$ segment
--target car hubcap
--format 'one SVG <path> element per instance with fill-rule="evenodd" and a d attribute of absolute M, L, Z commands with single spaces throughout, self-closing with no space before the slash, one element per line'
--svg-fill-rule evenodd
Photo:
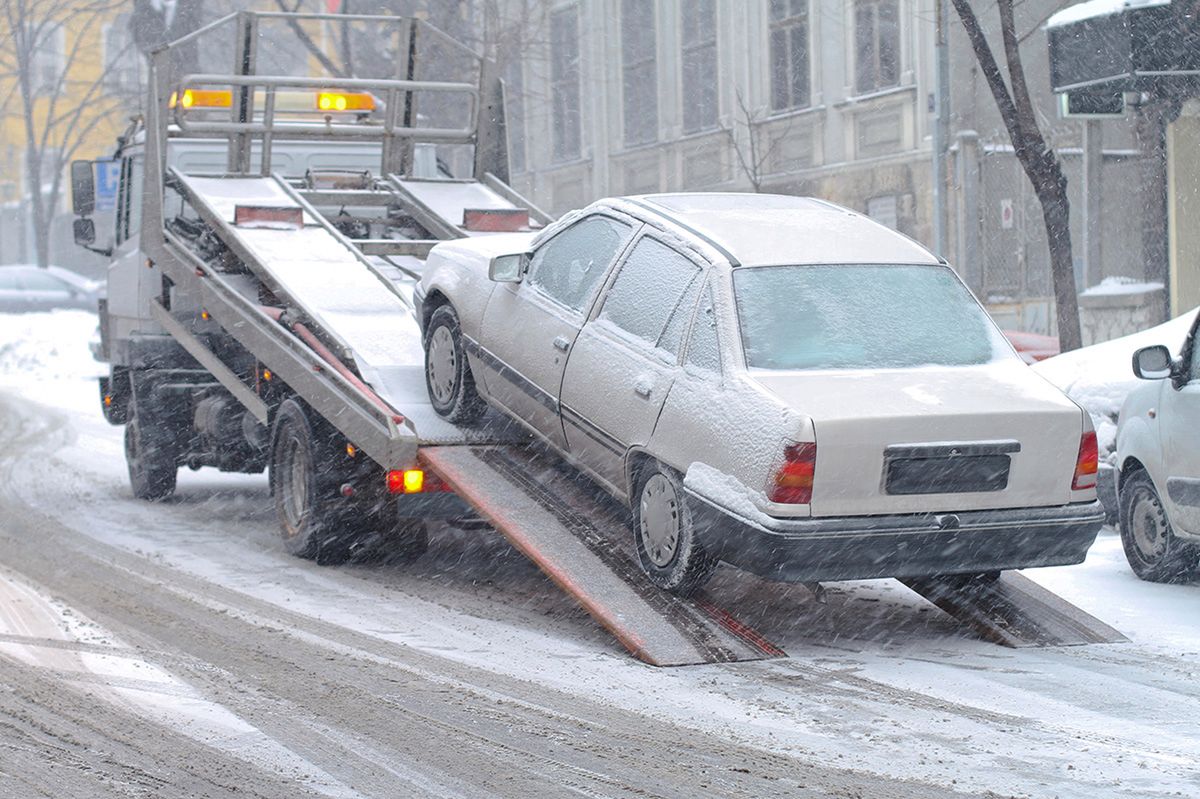
<path fill-rule="evenodd" d="M 640 503 L 640 529 L 645 550 L 652 563 L 659 567 L 666 567 L 675 557 L 678 550 L 680 526 L 678 498 L 671 482 L 661 474 L 656 474 L 648 480 L 642 492 Z"/>
<path fill-rule="evenodd" d="M 1153 563 L 1161 557 L 1166 543 L 1166 533 L 1161 508 L 1155 499 L 1140 491 L 1134 502 L 1131 517 L 1132 537 L 1139 554 L 1146 563 Z"/>
<path fill-rule="evenodd" d="M 437 327 L 430 336 L 427 361 L 430 388 L 437 402 L 445 404 L 453 399 L 457 374 L 457 355 L 450 330 L 445 327 Z"/>
<path fill-rule="evenodd" d="M 289 534 L 294 535 L 304 521 L 307 501 L 307 488 L 308 454 L 302 443 L 294 437 L 290 437 L 286 444 L 287 448 L 284 463 L 282 486 L 282 503 L 289 527 Z"/>

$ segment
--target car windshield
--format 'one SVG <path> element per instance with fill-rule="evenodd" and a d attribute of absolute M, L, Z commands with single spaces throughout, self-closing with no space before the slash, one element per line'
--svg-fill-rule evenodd
<path fill-rule="evenodd" d="M 965 365 L 985 363 L 1008 354 L 997 329 L 948 267 L 929 265 L 799 265 L 740 268 L 733 273 L 738 317 L 748 367 L 774 370 L 903 368 L 925 365 Z"/>

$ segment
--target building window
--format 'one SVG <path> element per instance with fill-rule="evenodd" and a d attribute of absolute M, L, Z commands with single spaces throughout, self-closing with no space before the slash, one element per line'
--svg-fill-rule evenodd
<path fill-rule="evenodd" d="M 771 100 L 772 109 L 777 111 L 808 106 L 810 102 L 809 29 L 809 0 L 770 0 L 770 28 Z"/>
<path fill-rule="evenodd" d="M 105 75 L 104 84 L 110 94 L 128 94 L 140 92 L 141 57 L 133 40 L 129 15 L 123 13 L 103 29 Z"/>
<path fill-rule="evenodd" d="M 31 68 L 32 87 L 35 94 L 54 94 L 58 92 L 64 60 L 64 32 L 61 24 L 49 24 L 44 27 L 32 53 Z"/>
<path fill-rule="evenodd" d="M 654 4 L 651 0 L 621 0 L 621 17 L 624 139 L 626 145 L 645 144 L 656 140 L 658 131 L 655 17 Z"/>
<path fill-rule="evenodd" d="M 519 173 L 526 171 L 526 161 L 524 84 L 522 62 L 518 59 L 513 59 L 505 66 L 504 95 L 505 125 L 507 136 L 510 172 Z"/>
<path fill-rule="evenodd" d="M 855 59 L 856 89 L 860 94 L 896 86 L 899 81 L 899 29 L 898 0 L 857 0 L 855 7 Z"/>
<path fill-rule="evenodd" d="M 579 158 L 581 153 L 581 109 L 580 62 L 577 6 L 571 6 L 552 12 L 550 20 L 552 127 L 553 155 L 557 162 Z"/>
<path fill-rule="evenodd" d="M 683 0 L 681 6 L 682 48 L 681 52 L 682 74 L 683 132 L 689 134 L 715 128 L 718 122 L 719 104 L 717 89 L 718 78 L 715 0 Z"/>

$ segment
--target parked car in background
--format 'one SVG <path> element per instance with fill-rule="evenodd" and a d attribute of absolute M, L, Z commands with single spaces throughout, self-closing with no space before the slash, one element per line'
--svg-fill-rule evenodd
<path fill-rule="evenodd" d="M 1031 364 L 1060 354 L 1060 344 L 1057 337 L 1021 331 L 1005 330 L 1003 333 L 1020 357 L 1027 363 Z"/>
<path fill-rule="evenodd" d="M 1097 449 L 1090 419 L 1074 402 L 1026 367 L 948 264 L 908 238 L 849 210 L 816 199 L 754 194 L 676 194 L 605 200 L 567 217 L 538 234 L 499 235 L 441 243 L 433 249 L 414 297 L 425 341 L 428 390 L 435 410 L 453 422 L 472 423 L 489 403 L 521 423 L 631 508 L 635 543 L 644 572 L 661 588 L 684 594 L 701 585 L 719 560 L 771 578 L 801 581 L 965 574 L 1081 562 L 1104 520 L 1095 492 Z"/>
<path fill-rule="evenodd" d="M 82 309 L 96 311 L 98 302 L 102 295 L 102 286 L 72 271 L 56 266 L 42 268 L 35 265 L 0 265 L 0 312 L 13 313 L 45 311 L 62 308 L 67 309 Z"/>
<path fill-rule="evenodd" d="M 1141 579 L 1158 582 L 1180 582 L 1200 576 L 1200 344 L 1197 340 L 1198 313 L 1176 359 L 1165 344 L 1141 348 L 1133 356 L 1134 375 L 1150 382 L 1130 392 L 1120 411 L 1117 434 L 1117 488 L 1122 543 L 1131 568 Z"/>

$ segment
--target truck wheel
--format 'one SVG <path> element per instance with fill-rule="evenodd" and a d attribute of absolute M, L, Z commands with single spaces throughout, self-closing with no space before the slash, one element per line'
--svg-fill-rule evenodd
<path fill-rule="evenodd" d="M 1174 533 L 1152 480 L 1146 471 L 1140 470 L 1130 476 L 1120 490 L 1120 535 L 1127 559 L 1134 573 L 1143 580 L 1168 583 L 1181 582 L 1191 579 L 1197 574 L 1200 549 L 1179 539 Z"/>
<path fill-rule="evenodd" d="M 277 412 L 270 454 L 269 479 L 284 544 L 289 553 L 324 564 L 344 564 L 354 553 L 359 531 L 346 524 L 339 524 L 340 509 L 335 501 L 336 481 L 329 472 L 331 464 L 336 463 L 328 437 L 319 435 L 302 407 L 294 400 L 286 400 Z"/>
<path fill-rule="evenodd" d="M 151 413 L 145 405 L 139 409 L 135 400 L 130 400 L 124 436 L 124 446 L 131 488 L 135 498 L 150 501 L 160 501 L 172 495 L 175 491 L 178 466 L 176 437 L 167 420 Z"/>
<path fill-rule="evenodd" d="M 460 323 L 456 313 L 450 305 L 442 305 L 434 311 L 428 325 L 424 342 L 426 383 L 432 406 L 440 416 L 455 424 L 471 424 L 478 421 L 486 409 L 486 404 L 477 391 L 463 345 Z"/>
<path fill-rule="evenodd" d="M 699 589 L 711 576 L 717 564 L 705 551 L 696 538 L 691 514 L 686 502 L 681 480 L 674 472 L 655 464 L 640 473 L 633 505 L 633 526 L 639 559 L 642 569 L 656 586 L 681 596 L 687 596 Z"/>

